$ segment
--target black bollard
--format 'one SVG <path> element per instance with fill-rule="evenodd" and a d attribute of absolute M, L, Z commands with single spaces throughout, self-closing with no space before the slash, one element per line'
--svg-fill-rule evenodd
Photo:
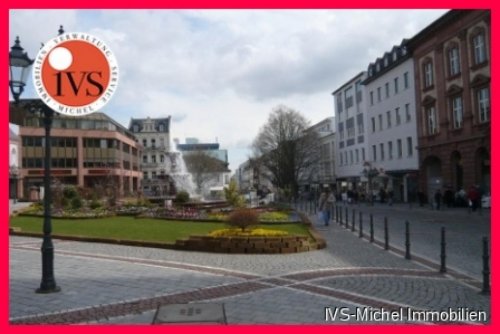
<path fill-rule="evenodd" d="M 354 232 L 355 230 L 355 210 L 353 207 L 352 212 L 352 222 L 351 231 Z"/>
<path fill-rule="evenodd" d="M 384 217 L 384 240 L 385 238 L 384 248 L 385 250 L 389 250 L 389 239 L 388 226 L 388 222 L 387 217 Z"/>
<path fill-rule="evenodd" d="M 348 228 L 348 217 L 349 219 L 348 213 L 348 209 L 349 208 L 345 207 L 345 227 Z"/>
<path fill-rule="evenodd" d="M 363 227 L 362 212 L 359 212 L 359 238 L 363 238 Z"/>
<path fill-rule="evenodd" d="M 373 218 L 373 214 L 370 214 L 370 242 L 373 243 L 374 241 L 374 229 Z"/>
<path fill-rule="evenodd" d="M 447 269 L 446 268 L 446 243 L 445 234 L 446 232 L 445 227 L 442 227 L 441 230 L 441 262 L 440 273 L 446 273 Z"/>
<path fill-rule="evenodd" d="M 406 240 L 405 244 L 406 248 L 405 259 L 411 260 L 410 247 L 410 232 L 409 223 L 407 220 L 405 223 L 405 234 Z"/>
<path fill-rule="evenodd" d="M 488 238 L 487 237 L 483 237 L 483 272 L 482 270 L 483 278 L 483 287 L 481 293 L 486 295 L 490 295 L 491 294 L 490 283 L 490 274 L 489 257 L 489 253 Z"/>

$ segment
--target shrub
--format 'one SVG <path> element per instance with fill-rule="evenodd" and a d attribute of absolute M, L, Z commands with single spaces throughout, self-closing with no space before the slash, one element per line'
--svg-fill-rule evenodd
<path fill-rule="evenodd" d="M 90 202 L 89 207 L 94 210 L 101 207 L 103 205 L 96 199 L 94 199 Z"/>
<path fill-rule="evenodd" d="M 82 206 L 82 199 L 81 201 L 80 197 L 75 197 L 71 199 L 71 208 L 74 209 L 80 209 Z"/>
<path fill-rule="evenodd" d="M 276 237 L 287 236 L 288 232 L 284 231 L 256 228 L 258 229 L 253 229 L 249 231 L 244 231 L 237 229 L 221 229 L 212 231 L 207 235 L 215 237 L 224 237 L 241 236 L 264 237 Z"/>
<path fill-rule="evenodd" d="M 228 224 L 234 227 L 239 227 L 243 231 L 248 227 L 259 224 L 258 214 L 255 210 L 251 209 L 240 209 L 235 211 L 234 211 L 229 215 L 228 220 Z"/>
<path fill-rule="evenodd" d="M 74 188 L 76 187 L 68 186 L 64 188 L 63 193 L 64 198 L 68 199 L 72 199 L 78 196 L 77 190 Z"/>
<path fill-rule="evenodd" d="M 224 188 L 224 194 L 225 198 L 229 205 L 234 206 L 232 207 L 239 208 L 244 207 L 244 201 L 243 197 L 239 194 L 238 188 L 236 182 L 233 180 L 231 180 L 228 187 Z"/>
<path fill-rule="evenodd" d="M 189 193 L 185 191 L 181 191 L 177 193 L 175 200 L 175 202 L 182 204 L 186 203 L 189 201 L 190 197 Z"/>

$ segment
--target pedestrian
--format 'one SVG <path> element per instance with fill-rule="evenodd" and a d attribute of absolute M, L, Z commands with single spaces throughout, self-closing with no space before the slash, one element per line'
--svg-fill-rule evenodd
<path fill-rule="evenodd" d="M 469 209 L 473 211 L 474 212 L 478 208 L 480 200 L 480 196 L 479 192 L 475 186 L 471 186 L 467 194 L 468 199 Z"/>
<path fill-rule="evenodd" d="M 394 193 L 392 189 L 389 189 L 388 194 L 388 202 L 389 206 L 392 206 L 393 203 Z"/>
<path fill-rule="evenodd" d="M 437 189 L 434 196 L 434 199 L 437 211 L 438 210 L 440 210 L 441 203 L 442 197 L 442 195 L 440 189 Z"/>
<path fill-rule="evenodd" d="M 329 226 L 329 215 L 328 200 L 330 195 L 328 189 L 326 189 L 320 194 L 318 207 L 319 211 L 319 220 L 323 222 L 325 226 Z"/>

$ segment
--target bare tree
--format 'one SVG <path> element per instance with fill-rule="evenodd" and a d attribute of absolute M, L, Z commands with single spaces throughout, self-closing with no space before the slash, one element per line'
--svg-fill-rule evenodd
<path fill-rule="evenodd" d="M 228 167 L 226 163 L 218 159 L 211 156 L 203 151 L 199 150 L 197 151 L 192 151 L 184 153 L 183 157 L 186 165 L 186 167 L 193 177 L 193 181 L 197 188 L 197 193 L 201 194 L 203 187 L 220 176 L 218 174 L 228 171 Z"/>
<path fill-rule="evenodd" d="M 298 190 L 298 183 L 299 177 L 318 161 L 319 154 L 317 142 L 317 133 L 313 131 L 307 131 L 309 123 L 302 114 L 285 106 L 279 106 L 271 113 L 267 122 L 260 130 L 258 135 L 252 145 L 255 156 L 259 157 L 263 165 L 268 169 L 271 176 L 271 182 L 279 189 L 292 195 L 296 195 Z"/>

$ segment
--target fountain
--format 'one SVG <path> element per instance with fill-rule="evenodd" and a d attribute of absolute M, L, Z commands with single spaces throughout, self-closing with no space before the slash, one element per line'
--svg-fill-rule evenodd
<path fill-rule="evenodd" d="M 182 152 L 178 151 L 175 145 L 172 145 L 172 151 L 168 153 L 169 160 L 165 160 L 171 164 L 167 168 L 170 172 L 170 176 L 174 181 L 177 192 L 182 190 L 188 192 L 191 198 L 198 198 L 202 197 L 196 192 L 196 187 L 193 181 L 192 176 L 188 171 L 185 162 L 183 158 Z"/>

